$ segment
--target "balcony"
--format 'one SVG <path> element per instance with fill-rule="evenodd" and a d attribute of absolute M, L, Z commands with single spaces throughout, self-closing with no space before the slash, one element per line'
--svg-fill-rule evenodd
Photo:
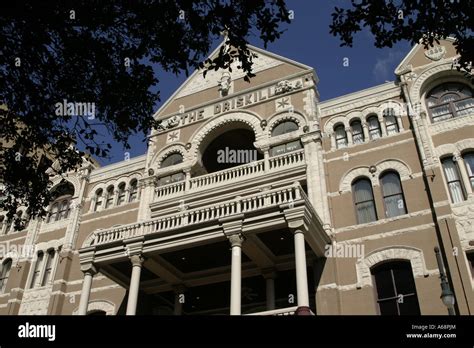
<path fill-rule="evenodd" d="M 252 162 L 225 170 L 196 177 L 187 179 L 187 180 L 158 187 L 155 191 L 155 200 L 165 200 L 169 198 L 175 198 L 186 193 L 190 193 L 202 191 L 206 189 L 222 186 L 232 183 L 259 177 L 263 175 L 272 174 L 289 169 L 305 166 L 304 149 L 299 150 L 270 158 Z"/>
<path fill-rule="evenodd" d="M 184 229 L 195 229 L 201 225 L 205 225 L 214 223 L 218 225 L 220 220 L 224 218 L 239 214 L 250 215 L 260 214 L 261 216 L 266 211 L 278 209 L 283 205 L 292 208 L 297 205 L 303 205 L 313 212 L 313 217 L 319 227 L 323 225 L 300 185 L 292 185 L 280 188 L 272 189 L 255 194 L 239 197 L 229 200 L 159 217 L 151 220 L 130 224 L 104 230 L 98 230 L 91 235 L 87 242 L 88 246 L 98 246 L 125 240 L 126 239 L 154 234 L 167 233 Z"/>

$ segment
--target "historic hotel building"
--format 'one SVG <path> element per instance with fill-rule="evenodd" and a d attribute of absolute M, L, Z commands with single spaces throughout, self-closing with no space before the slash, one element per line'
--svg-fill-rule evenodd
<path fill-rule="evenodd" d="M 56 196 L 46 220 L 33 220 L 19 233 L 1 216 L 0 314 L 312 314 L 448 314 L 440 298 L 440 280 L 434 247 L 442 250 L 459 314 L 472 314 L 474 307 L 474 104 L 472 83 L 453 68 L 454 48 L 448 39 L 428 51 L 417 44 L 397 67 L 395 81 L 326 101 L 319 101 L 315 69 L 254 47 L 256 77 L 247 84 L 241 71 L 194 73 L 155 114 L 162 127 L 150 135 L 148 152 L 142 156 L 103 167 L 86 162 L 79 171 L 55 180 L 52 189 Z"/>

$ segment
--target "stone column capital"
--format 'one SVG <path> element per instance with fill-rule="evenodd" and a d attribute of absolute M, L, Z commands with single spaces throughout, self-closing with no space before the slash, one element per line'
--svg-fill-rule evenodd
<path fill-rule="evenodd" d="M 235 234 L 234 234 L 227 236 L 227 237 L 231 245 L 231 247 L 237 247 L 235 246 L 241 247 L 244 240 L 245 239 L 243 235 L 239 233 Z"/>
<path fill-rule="evenodd" d="M 98 273 L 98 268 L 95 264 L 91 263 L 83 263 L 85 264 L 81 264 L 80 268 L 84 275 L 88 275 L 93 276 Z"/>
<path fill-rule="evenodd" d="M 131 262 L 133 267 L 137 266 L 141 267 L 143 265 L 144 259 L 143 255 L 139 254 L 135 254 L 137 255 L 133 255 L 129 256 L 129 258 Z"/>

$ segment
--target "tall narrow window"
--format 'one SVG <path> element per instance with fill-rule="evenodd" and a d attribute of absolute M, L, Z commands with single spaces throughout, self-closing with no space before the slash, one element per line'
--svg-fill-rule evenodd
<path fill-rule="evenodd" d="M 375 115 L 371 116 L 367 119 L 368 124 L 369 132 L 370 139 L 377 139 L 381 137 L 381 133 L 380 124 L 377 116 Z"/>
<path fill-rule="evenodd" d="M 106 198 L 105 207 L 106 209 L 111 207 L 113 205 L 114 195 L 114 186 L 110 186 L 107 190 L 106 194 Z"/>
<path fill-rule="evenodd" d="M 469 177 L 471 187 L 474 192 L 474 152 L 470 152 L 463 155 L 463 159 L 465 164 L 467 173 Z"/>
<path fill-rule="evenodd" d="M 381 182 L 384 201 L 385 211 L 386 217 L 388 218 L 406 214 L 406 209 L 404 197 L 400 179 L 398 174 L 394 172 L 388 172 L 381 176 Z"/>
<path fill-rule="evenodd" d="M 363 130 L 363 128 L 360 120 L 355 120 L 351 122 L 352 136 L 352 137 L 354 144 L 356 144 L 363 143 L 365 140 Z"/>
<path fill-rule="evenodd" d="M 380 315 L 420 315 L 419 305 L 410 261 L 392 261 L 373 267 L 371 271 L 377 292 L 377 302 Z"/>
<path fill-rule="evenodd" d="M 344 125 L 342 124 L 338 124 L 340 125 L 335 126 L 334 130 L 336 138 L 336 144 L 337 148 L 342 148 L 346 147 L 348 142 L 347 140 L 347 136 Z"/>
<path fill-rule="evenodd" d="M 33 288 L 39 285 L 41 272 L 43 264 L 44 258 L 44 253 L 41 251 L 39 251 L 37 255 L 37 259 L 35 265 L 35 267 L 30 286 L 30 288 Z"/>
<path fill-rule="evenodd" d="M 13 220 L 11 219 L 7 219 L 5 228 L 5 235 L 9 233 L 11 231 L 12 227 Z"/>
<path fill-rule="evenodd" d="M 471 274 L 471 278 L 474 279 L 474 252 L 470 251 L 472 252 L 467 253 L 466 255 L 470 268 Z"/>
<path fill-rule="evenodd" d="M 376 221 L 377 218 L 372 187 L 370 179 L 363 178 L 353 182 L 352 189 L 354 197 L 354 201 L 357 217 L 358 224 Z"/>
<path fill-rule="evenodd" d="M 0 271 L 0 293 L 4 293 L 6 288 L 6 286 L 9 276 L 12 264 L 12 259 L 7 259 L 2 263 Z"/>
<path fill-rule="evenodd" d="M 100 189 L 96 191 L 95 200 L 94 212 L 100 210 L 102 204 L 103 198 L 103 191 L 104 190 Z"/>
<path fill-rule="evenodd" d="M 2 214 L 0 217 L 0 234 L 3 230 L 5 220 L 5 218 Z"/>
<path fill-rule="evenodd" d="M 63 200 L 60 205 L 60 209 L 58 213 L 58 218 L 61 219 L 66 219 L 69 217 L 70 209 L 70 200 L 68 199 L 64 200 Z"/>
<path fill-rule="evenodd" d="M 390 135 L 395 134 L 399 132 L 399 129 L 394 109 L 393 108 L 389 108 L 384 110 L 384 119 L 387 131 L 387 134 Z"/>
<path fill-rule="evenodd" d="M 118 187 L 118 193 L 117 206 L 119 206 L 125 202 L 126 191 L 125 188 L 125 183 L 120 183 Z"/>
<path fill-rule="evenodd" d="M 449 190 L 452 202 L 457 203 L 462 202 L 465 198 L 464 193 L 459 174 L 458 169 L 452 158 L 446 158 L 442 160 L 442 164 L 444 169 L 445 175 Z"/>
<path fill-rule="evenodd" d="M 55 255 L 55 249 L 51 249 L 47 252 L 46 257 L 46 261 L 45 269 L 43 277 L 41 284 L 41 286 L 43 286 L 47 285 L 50 280 L 52 275 L 53 263 Z"/>
<path fill-rule="evenodd" d="M 138 195 L 138 181 L 135 179 L 133 179 L 130 183 L 130 193 L 129 202 L 132 202 L 136 200 Z"/>
<path fill-rule="evenodd" d="M 54 222 L 58 220 L 59 202 L 57 202 L 52 205 L 52 206 L 49 213 L 47 222 Z"/>

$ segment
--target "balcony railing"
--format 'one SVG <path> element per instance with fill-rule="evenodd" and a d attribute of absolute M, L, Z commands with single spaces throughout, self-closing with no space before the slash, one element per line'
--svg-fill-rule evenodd
<path fill-rule="evenodd" d="M 235 199 L 200 207 L 142 222 L 125 225 L 105 230 L 98 230 L 91 236 L 90 245 L 100 245 L 138 236 L 177 229 L 187 226 L 207 223 L 219 219 L 236 214 L 253 212 L 287 203 L 293 203 L 297 201 L 307 201 L 307 197 L 299 184 L 289 186 L 265 191 L 255 194 L 235 198 Z"/>
<path fill-rule="evenodd" d="M 257 176 L 267 172 L 274 172 L 285 169 L 304 164 L 304 149 L 269 158 L 267 165 L 265 160 L 256 161 L 217 172 L 195 177 L 189 179 L 189 185 L 183 181 L 158 187 L 155 191 L 155 197 L 159 199 L 166 197 L 172 197 L 181 194 L 185 191 L 186 186 L 189 187 L 189 192 L 198 191 L 205 188 L 217 186 Z"/>

